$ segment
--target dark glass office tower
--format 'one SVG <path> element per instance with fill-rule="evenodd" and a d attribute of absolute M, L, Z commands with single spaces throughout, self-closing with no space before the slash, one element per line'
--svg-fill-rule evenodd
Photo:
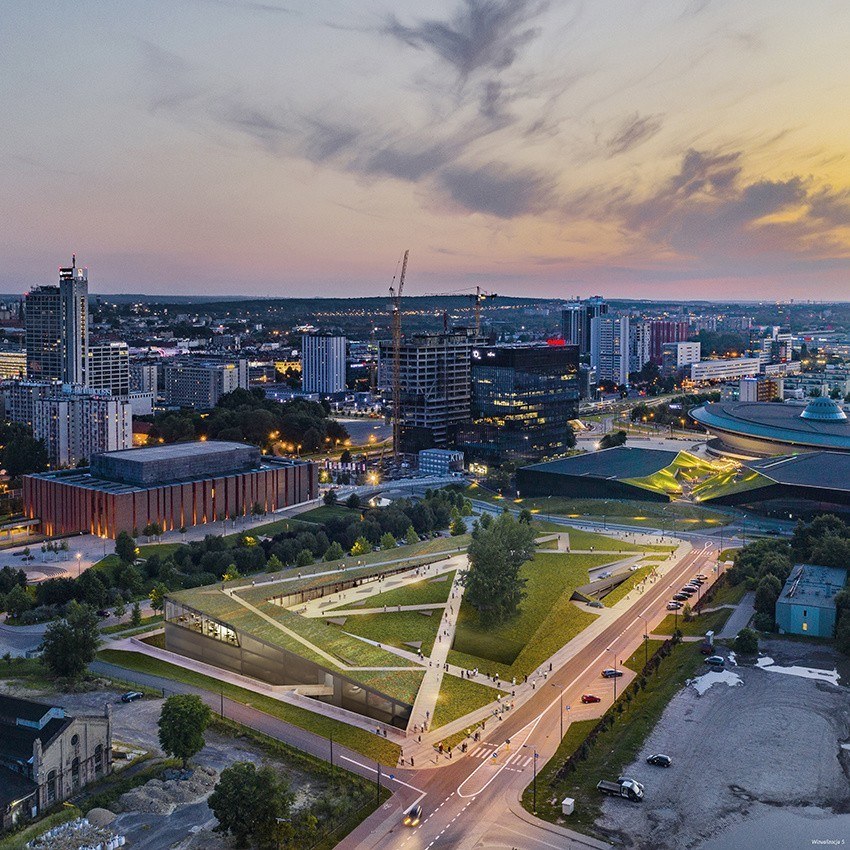
<path fill-rule="evenodd" d="M 569 421 L 577 417 L 579 401 L 578 346 L 563 344 L 563 340 L 554 340 L 549 344 L 482 347 L 473 348 L 471 375 L 472 403 L 472 422 L 458 427 L 456 442 L 468 459 L 498 464 L 506 461 L 527 462 L 563 454 L 573 444 Z"/>

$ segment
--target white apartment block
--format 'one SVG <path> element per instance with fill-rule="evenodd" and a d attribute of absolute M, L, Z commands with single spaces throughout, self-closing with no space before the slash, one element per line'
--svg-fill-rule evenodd
<path fill-rule="evenodd" d="M 315 392 L 323 394 L 331 394 L 344 391 L 346 387 L 346 345 L 347 341 L 345 337 L 314 334 L 304 334 L 302 338 L 302 388 L 304 392 Z"/>
<path fill-rule="evenodd" d="M 701 342 L 670 342 L 662 345 L 662 372 L 666 375 L 672 375 L 689 366 L 700 361 L 701 357 Z"/>
<path fill-rule="evenodd" d="M 81 461 L 89 461 L 94 454 L 132 448 L 132 409 L 128 402 L 110 396 L 83 392 L 69 392 L 36 401 L 33 426 L 34 437 L 44 441 L 52 465 L 62 467 L 75 466 Z"/>
<path fill-rule="evenodd" d="M 248 389 L 248 363 L 247 359 L 225 360 L 212 360 L 188 357 L 165 361 L 163 368 L 164 383 L 163 390 L 165 404 L 193 408 L 197 410 L 210 410 L 215 407 L 221 397 L 239 388 Z"/>
<path fill-rule="evenodd" d="M 140 393 L 151 393 L 155 400 L 158 394 L 158 366 L 157 362 L 143 361 L 131 362 L 129 367 L 130 379 L 130 391 Z"/>
<path fill-rule="evenodd" d="M 12 380 L 4 388 L 6 417 L 11 421 L 25 424 L 32 429 L 34 420 L 36 402 L 48 398 L 62 391 L 62 382 L 58 380 Z"/>

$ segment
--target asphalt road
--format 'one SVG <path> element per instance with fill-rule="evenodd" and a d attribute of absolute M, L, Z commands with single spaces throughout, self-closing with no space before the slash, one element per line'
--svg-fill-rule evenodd
<path fill-rule="evenodd" d="M 574 720 L 598 716 L 611 704 L 610 682 L 600 680 L 600 670 L 612 664 L 612 648 L 619 661 L 628 657 L 642 642 L 646 621 L 650 629 L 665 616 L 670 584 L 681 584 L 700 571 L 714 578 L 716 545 L 707 542 L 687 555 L 659 582 L 649 587 L 626 612 L 549 677 L 548 683 L 499 723 L 489 727 L 482 747 L 472 747 L 469 754 L 437 769 L 396 771 L 396 779 L 406 783 L 397 796 L 357 828 L 339 847 L 348 850 L 372 848 L 403 848 L 407 850 L 430 850 L 434 848 L 548 848 L 600 847 L 604 844 L 532 818 L 519 806 L 519 797 L 533 778 L 534 751 L 538 753 L 538 768 L 554 754 L 560 739 L 560 688 L 563 687 L 563 704 L 573 706 L 568 716 Z M 425 816 L 421 825 L 414 829 L 404 827 L 401 822 L 405 808 L 421 799 Z M 589 690 L 603 697 L 603 702 L 595 706 L 581 706 L 580 695 Z"/>

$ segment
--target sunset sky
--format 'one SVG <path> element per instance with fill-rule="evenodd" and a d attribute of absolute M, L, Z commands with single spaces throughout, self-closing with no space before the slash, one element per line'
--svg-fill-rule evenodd
<path fill-rule="evenodd" d="M 843 0 L 690 0 L 547 2 L 536 0 L 309 0 L 6 0 L 0 4 L 0 188 L 2 192 L 0 292 L 17 293 L 50 281 L 73 250 L 89 269 L 92 292 L 348 296 L 384 295 L 402 249 L 411 248 L 408 294 L 454 291 L 479 284 L 507 295 L 673 298 L 850 298 L 850 4 Z"/>

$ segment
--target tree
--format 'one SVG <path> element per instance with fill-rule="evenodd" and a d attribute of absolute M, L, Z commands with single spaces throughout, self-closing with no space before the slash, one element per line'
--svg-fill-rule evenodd
<path fill-rule="evenodd" d="M 524 595 L 525 579 L 519 578 L 519 571 L 522 565 L 533 557 L 535 533 L 530 526 L 518 522 L 509 514 L 502 514 L 487 528 L 480 527 L 468 549 L 470 568 L 461 578 L 466 586 L 466 599 L 477 609 L 480 620 L 485 627 L 499 622 L 515 613 Z"/>
<path fill-rule="evenodd" d="M 342 452 L 340 456 L 340 462 L 346 464 L 351 462 L 352 458 L 350 450 L 346 448 Z"/>
<path fill-rule="evenodd" d="M 9 477 L 13 479 L 26 474 L 41 472 L 47 469 L 49 458 L 45 445 L 41 440 L 37 440 L 27 433 L 19 433 L 9 439 L 0 453 L 0 459 Z"/>
<path fill-rule="evenodd" d="M 356 492 L 352 492 L 346 500 L 345 504 L 348 508 L 352 510 L 358 510 L 361 506 L 361 502 L 360 498 Z"/>
<path fill-rule="evenodd" d="M 406 544 L 411 545 L 415 544 L 420 542 L 419 537 L 413 525 L 409 525 L 405 536 L 405 540 Z"/>
<path fill-rule="evenodd" d="M 621 430 L 617 430 L 604 435 L 600 440 L 599 445 L 599 449 L 606 449 L 624 445 L 627 439 L 627 435 L 625 431 Z"/>
<path fill-rule="evenodd" d="M 131 617 L 130 622 L 131 626 L 136 627 L 140 626 L 142 621 L 142 616 L 140 604 L 137 600 L 133 606 L 131 612 Z"/>
<path fill-rule="evenodd" d="M 69 603 L 65 617 L 50 624 L 45 633 L 42 643 L 42 659 L 53 674 L 74 681 L 80 677 L 94 658 L 100 642 L 99 619 L 93 608 L 73 601 Z"/>
<path fill-rule="evenodd" d="M 120 601 L 114 606 L 113 613 L 114 616 L 119 619 L 124 616 L 126 612 L 126 608 L 123 601 Z"/>
<path fill-rule="evenodd" d="M 151 606 L 154 611 L 159 612 L 163 610 L 165 603 L 165 598 L 168 592 L 168 587 L 161 582 L 157 582 L 151 589 L 149 596 L 151 602 Z"/>
<path fill-rule="evenodd" d="M 686 602 L 682 609 L 682 616 L 684 622 L 689 622 L 693 620 L 694 616 L 692 608 L 690 604 Z"/>
<path fill-rule="evenodd" d="M 838 649 L 845 654 L 850 654 L 850 612 L 846 611 L 840 615 L 837 621 L 836 632 L 836 644 Z"/>
<path fill-rule="evenodd" d="M 226 582 L 236 580 L 241 578 L 241 574 L 234 563 L 231 563 L 227 568 L 225 572 L 222 577 L 222 580 Z"/>
<path fill-rule="evenodd" d="M 775 576 L 771 574 L 767 574 L 760 580 L 756 589 L 754 605 L 756 611 L 761 614 L 768 615 L 772 618 L 775 616 L 775 606 L 782 589 L 782 582 Z"/>
<path fill-rule="evenodd" d="M 115 542 L 115 552 L 120 559 L 125 563 L 130 564 L 136 559 L 136 544 L 132 537 L 125 531 L 121 531 L 117 536 Z"/>
<path fill-rule="evenodd" d="M 258 767 L 253 763 L 241 761 L 233 764 L 222 771 L 218 782 L 207 802 L 218 821 L 216 831 L 233 835 L 237 848 L 247 847 L 252 841 L 262 847 L 273 847 L 280 844 L 280 820 L 287 819 L 291 813 L 294 797 L 290 792 L 287 782 L 269 765 Z"/>
<path fill-rule="evenodd" d="M 464 499 L 461 509 L 461 514 L 464 516 L 472 516 L 474 512 L 472 503 L 470 499 Z"/>
<path fill-rule="evenodd" d="M 159 723 L 159 740 L 164 752 L 181 760 L 184 771 L 189 758 L 198 753 L 204 746 L 204 732 L 211 719 L 211 709 L 195 694 L 178 694 L 167 698 L 162 708 Z"/>
<path fill-rule="evenodd" d="M 323 495 L 323 503 L 328 506 L 332 506 L 336 505 L 338 501 L 337 492 L 335 489 L 330 489 Z"/>
<path fill-rule="evenodd" d="M 363 536 L 359 536 L 355 541 L 351 549 L 351 556 L 357 556 L 364 555 L 372 551 L 372 547 L 368 540 Z"/>
<path fill-rule="evenodd" d="M 96 608 L 102 608 L 106 603 L 108 596 L 107 586 L 96 570 L 91 569 L 86 571 L 77 579 L 76 586 L 76 596 L 79 601 L 86 603 Z"/>
<path fill-rule="evenodd" d="M 20 618 L 22 614 L 30 610 L 33 606 L 33 600 L 27 590 L 19 585 L 15 585 L 5 597 L 5 607 L 10 616 L 16 619 Z"/>
<path fill-rule="evenodd" d="M 744 655 L 756 655 L 758 651 L 758 635 L 752 630 L 748 628 L 743 628 L 735 638 L 734 645 L 735 652 Z"/>
<path fill-rule="evenodd" d="M 272 554 L 268 560 L 266 566 L 269 571 L 277 571 L 283 569 L 283 564 L 277 555 Z"/>
<path fill-rule="evenodd" d="M 451 536 L 460 536 L 466 533 L 466 524 L 462 517 L 459 514 L 452 522 L 450 528 Z"/>
<path fill-rule="evenodd" d="M 533 516 L 530 510 L 524 507 L 520 512 L 518 517 L 518 521 L 522 523 L 529 524 L 532 522 Z"/>
<path fill-rule="evenodd" d="M 334 541 L 326 550 L 323 557 L 324 561 L 328 562 L 342 559 L 346 556 L 340 542 Z"/>
<path fill-rule="evenodd" d="M 305 548 L 300 550 L 296 558 L 296 567 L 305 567 L 313 564 L 315 559 L 313 554 L 310 550 Z"/>
<path fill-rule="evenodd" d="M 380 537 L 380 543 L 381 549 L 386 550 L 391 550 L 396 548 L 396 540 L 392 533 L 386 532 Z"/>

